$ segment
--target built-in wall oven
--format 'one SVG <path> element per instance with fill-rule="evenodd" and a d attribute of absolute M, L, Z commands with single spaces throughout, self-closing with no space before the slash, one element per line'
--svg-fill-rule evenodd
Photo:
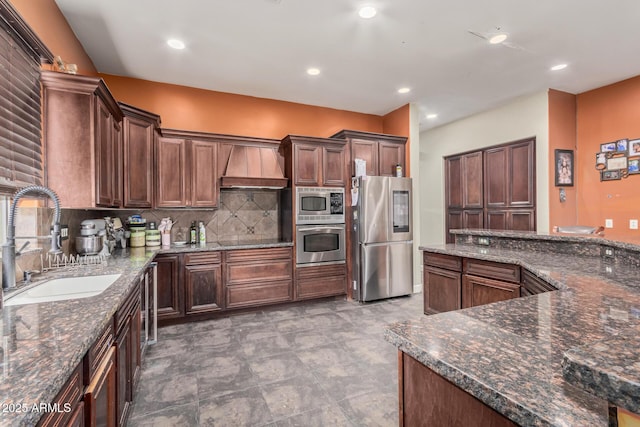
<path fill-rule="evenodd" d="M 296 231 L 296 262 L 299 267 L 302 266 L 323 263 L 328 263 L 345 262 L 345 224 L 315 224 L 313 225 L 298 225 Z"/>

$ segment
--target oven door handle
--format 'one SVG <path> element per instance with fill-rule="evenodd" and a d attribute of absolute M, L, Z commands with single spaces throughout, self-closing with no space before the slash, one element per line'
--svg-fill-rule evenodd
<path fill-rule="evenodd" d="M 344 226 L 321 226 L 319 227 L 299 227 L 297 230 L 301 232 L 312 231 L 317 231 L 338 230 L 345 230 Z"/>

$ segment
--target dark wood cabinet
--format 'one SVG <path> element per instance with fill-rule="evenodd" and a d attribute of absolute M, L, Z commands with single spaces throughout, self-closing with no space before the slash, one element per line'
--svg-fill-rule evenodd
<path fill-rule="evenodd" d="M 187 315 L 207 313 L 220 311 L 224 308 L 223 300 L 222 277 L 222 272 L 220 252 L 203 252 L 205 253 L 186 254 L 184 260 L 184 284 L 185 314 Z"/>
<path fill-rule="evenodd" d="M 116 396 L 117 400 L 116 404 L 117 420 L 118 426 L 125 426 L 129 411 L 131 400 L 129 396 L 130 382 L 129 362 L 131 351 L 131 335 L 128 323 L 118 336 L 115 342 L 116 350 L 117 383 L 116 387 L 117 389 Z"/>
<path fill-rule="evenodd" d="M 521 290 L 522 296 L 529 295 L 533 295 L 546 292 L 557 290 L 554 286 L 524 269 L 522 271 L 522 285 Z"/>
<path fill-rule="evenodd" d="M 461 308 L 461 276 L 462 264 L 460 258 L 447 255 L 429 253 L 425 252 L 423 255 L 423 261 L 424 267 L 423 276 L 424 292 L 423 290 L 424 306 L 424 314 L 431 314 L 448 311 L 456 310 Z"/>
<path fill-rule="evenodd" d="M 63 411 L 53 411 L 45 413 L 36 426 L 49 427 L 83 425 L 84 420 L 83 403 L 82 401 L 84 394 L 82 361 L 74 370 L 68 380 L 51 403 L 63 409 L 69 405 L 71 412 Z"/>
<path fill-rule="evenodd" d="M 398 355 L 399 389 L 399 426 L 479 426 L 502 427 L 514 427 L 518 425 L 465 391 L 461 389 L 407 354 L 399 351 Z"/>
<path fill-rule="evenodd" d="M 520 285 L 512 283 L 501 281 L 465 274 L 462 277 L 462 308 L 472 307 L 520 297 Z"/>
<path fill-rule="evenodd" d="M 158 320 L 161 321 L 167 319 L 172 319 L 184 317 L 184 297 L 180 280 L 180 267 L 181 269 L 180 255 L 174 254 L 160 254 L 155 257 L 155 261 L 158 263 L 157 268 L 157 298 Z"/>
<path fill-rule="evenodd" d="M 160 116 L 123 103 L 118 103 L 124 115 L 122 126 L 123 142 L 123 150 L 122 161 L 123 171 L 122 175 L 123 181 L 123 207 L 128 208 L 153 208 L 154 170 L 154 147 L 160 125 Z"/>
<path fill-rule="evenodd" d="M 116 363 L 116 346 L 111 346 L 92 378 L 86 389 L 84 397 L 85 425 L 89 427 L 99 426 L 114 427 L 117 425 L 116 407 L 117 380 Z"/>
<path fill-rule="evenodd" d="M 285 176 L 291 179 L 294 186 L 321 186 L 344 187 L 346 183 L 346 170 L 345 143 L 331 139 L 289 135 L 282 140 L 280 150 L 285 159 Z"/>
<path fill-rule="evenodd" d="M 225 300 L 227 309 L 232 309 L 257 306 L 289 301 L 293 300 L 292 279 L 293 275 L 292 248 L 266 248 L 262 249 L 230 250 L 224 253 L 225 261 L 224 265 L 225 283 Z"/>
<path fill-rule="evenodd" d="M 200 141 L 169 137 L 160 137 L 157 144 L 156 177 L 157 185 L 156 206 L 167 208 L 187 207 L 208 208 L 216 207 L 218 203 L 217 144 L 212 141 Z"/>
<path fill-rule="evenodd" d="M 355 163 L 354 159 L 361 159 L 366 161 L 366 171 L 367 175 L 376 176 L 396 176 L 396 167 L 399 163 L 403 171 L 403 176 L 406 176 L 406 160 L 405 147 L 407 138 L 399 136 L 349 130 L 343 130 L 330 138 L 343 139 L 348 142 L 350 149 L 350 165 L 349 169 L 351 176 L 355 176 Z"/>
<path fill-rule="evenodd" d="M 122 137 L 121 132 L 122 112 L 101 78 L 81 76 L 43 70 L 41 76 L 43 91 L 43 141 L 45 157 L 45 169 L 47 185 L 58 194 L 63 208 L 121 207 L 122 199 Z"/>
<path fill-rule="evenodd" d="M 446 240 L 449 244 L 455 241 L 449 230 L 459 228 L 480 228 L 527 231 L 536 230 L 535 187 L 535 139 L 527 139 L 445 158 L 446 235 Z"/>
<path fill-rule="evenodd" d="M 301 300 L 347 294 L 347 281 L 346 277 L 347 271 L 346 264 L 336 264 L 334 265 L 297 267 L 295 284 L 296 290 L 296 299 Z"/>

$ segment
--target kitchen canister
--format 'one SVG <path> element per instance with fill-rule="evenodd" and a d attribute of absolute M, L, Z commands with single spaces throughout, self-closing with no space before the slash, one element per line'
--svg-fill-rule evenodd
<path fill-rule="evenodd" d="M 146 227 L 142 226 L 130 226 L 130 241 L 129 243 L 131 248 L 140 247 L 144 247 L 146 242 Z"/>
<path fill-rule="evenodd" d="M 148 231 L 147 229 L 146 232 L 146 246 L 160 246 L 161 244 L 161 237 L 160 232 L 156 227 L 155 223 L 154 222 L 150 222 Z"/>

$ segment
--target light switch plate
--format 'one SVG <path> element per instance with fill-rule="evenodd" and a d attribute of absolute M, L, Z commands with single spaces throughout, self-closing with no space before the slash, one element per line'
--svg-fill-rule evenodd
<path fill-rule="evenodd" d="M 613 220 L 611 219 L 605 219 L 605 228 L 613 228 Z"/>
<path fill-rule="evenodd" d="M 629 228 L 633 230 L 637 230 L 638 228 L 638 220 L 636 219 L 630 219 L 629 224 Z"/>

